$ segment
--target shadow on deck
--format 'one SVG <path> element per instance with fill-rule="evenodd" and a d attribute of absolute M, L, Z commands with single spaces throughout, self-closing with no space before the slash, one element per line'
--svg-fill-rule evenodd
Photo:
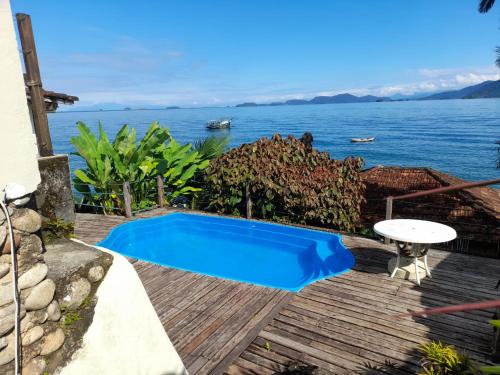
<path fill-rule="evenodd" d="M 467 351 L 479 362 L 487 363 L 492 331 L 487 322 L 493 311 L 474 311 L 422 318 L 395 319 L 393 315 L 413 310 L 498 298 L 494 288 L 500 274 L 500 260 L 490 259 L 432 250 L 428 260 L 434 277 L 423 279 L 420 288 L 410 281 L 389 278 L 386 269 L 388 261 L 394 254 L 391 248 L 373 240 L 344 236 L 344 242 L 356 257 L 356 266 L 351 272 L 307 286 L 297 294 L 190 273 L 139 261 L 133 263 L 170 338 L 191 374 L 271 374 L 283 370 L 291 361 L 317 366 L 336 374 L 414 374 L 418 368 L 418 345 L 431 339 L 445 342 Z M 77 214 L 76 237 L 92 245 L 103 238 L 110 229 L 126 220 L 125 218 L 83 214 Z M 165 214 L 168 210 L 155 210 L 141 216 L 153 216 Z"/>

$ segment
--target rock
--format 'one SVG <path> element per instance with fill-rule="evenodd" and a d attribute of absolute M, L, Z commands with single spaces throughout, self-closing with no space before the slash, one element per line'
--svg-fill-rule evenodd
<path fill-rule="evenodd" d="M 0 263 L 5 263 L 10 264 L 11 262 L 11 256 L 7 254 L 5 254 L 0 256 Z"/>
<path fill-rule="evenodd" d="M 61 313 L 59 305 L 57 301 L 55 300 L 53 300 L 49 305 L 47 308 L 48 320 L 53 321 L 58 321 L 61 317 Z"/>
<path fill-rule="evenodd" d="M 88 274 L 88 278 L 91 282 L 95 282 L 99 281 L 103 278 L 104 274 L 104 268 L 101 266 L 95 266 L 91 268 L 90 267 Z"/>
<path fill-rule="evenodd" d="M 19 277 L 18 282 L 18 286 L 20 289 L 24 289 L 32 287 L 38 284 L 46 277 L 48 270 L 47 264 L 42 263 L 38 263 L 33 267 L 31 268 Z"/>
<path fill-rule="evenodd" d="M 14 314 L 15 310 L 15 306 L 14 303 L 12 303 L 10 304 L 0 308 L 0 319 L 1 319 L 7 316 Z M 21 304 L 20 309 L 20 315 L 22 319 L 26 314 L 26 311 L 24 305 Z"/>
<path fill-rule="evenodd" d="M 7 264 L 9 267 L 9 271 L 6 275 L 1 278 L 0 279 L 0 285 L 4 285 L 8 284 L 12 282 L 12 279 L 10 269 L 10 265 L 6 263 L 0 263 L 0 265 Z"/>
<path fill-rule="evenodd" d="M 3 306 L 13 301 L 13 288 L 11 283 L 3 285 L 0 286 L 0 306 Z"/>
<path fill-rule="evenodd" d="M 24 368 L 23 366 L 22 373 L 24 375 L 43 375 L 46 368 L 46 363 L 44 359 L 40 357 L 36 357 L 31 360 Z"/>
<path fill-rule="evenodd" d="M 67 287 L 64 295 L 63 302 L 65 307 L 69 310 L 75 310 L 82 304 L 89 294 L 91 289 L 91 285 L 89 281 L 85 278 L 81 278 L 72 282 Z"/>
<path fill-rule="evenodd" d="M 10 331 L 14 327 L 15 321 L 14 316 L 15 310 L 15 306 L 12 302 L 12 304 L 5 306 L 0 309 L 0 337 Z M 26 315 L 25 307 L 21 305 L 20 311 L 20 315 L 21 319 Z"/>
<path fill-rule="evenodd" d="M 20 291 L 20 297 L 22 302 L 24 303 L 31 292 L 33 291 L 34 287 L 30 287 L 32 288 L 27 288 Z"/>
<path fill-rule="evenodd" d="M 47 306 L 52 300 L 54 296 L 56 286 L 54 282 L 50 279 L 46 279 L 34 287 L 32 291 L 27 298 L 25 304 L 26 310 L 38 310 L 43 308 Z"/>
<path fill-rule="evenodd" d="M 44 332 L 43 328 L 42 327 L 38 325 L 30 329 L 23 335 L 22 336 L 22 346 L 26 346 L 30 345 L 38 340 L 43 336 Z"/>
<path fill-rule="evenodd" d="M 2 350 L 4 348 L 8 345 L 7 340 L 7 336 L 6 338 L 5 336 L 0 338 L 0 350 Z"/>
<path fill-rule="evenodd" d="M 16 210 L 11 219 L 13 227 L 16 229 L 24 232 L 33 233 L 37 232 L 41 227 L 42 222 L 41 217 L 36 211 L 29 209 L 25 208 Z"/>
<path fill-rule="evenodd" d="M 14 328 L 15 322 L 14 316 L 12 315 L 13 316 L 8 316 L 1 319 L 0 320 L 0 335 L 3 335 L 9 332 Z"/>
<path fill-rule="evenodd" d="M 9 273 L 10 269 L 10 265 L 6 263 L 0 263 L 0 279 L 2 278 Z"/>
<path fill-rule="evenodd" d="M 33 311 L 26 313 L 26 315 L 21 321 L 20 329 L 21 333 L 25 333 L 29 330 L 38 325 L 42 324 L 46 322 L 48 318 L 48 314 L 46 310 L 39 310 L 37 311 Z"/>
<path fill-rule="evenodd" d="M 27 332 L 27 331 L 35 326 L 35 324 L 31 321 L 31 317 L 29 316 L 25 316 L 24 319 L 21 320 L 20 325 L 20 332 L 23 333 Z"/>
<path fill-rule="evenodd" d="M 6 345 L 0 352 L 0 366 L 9 363 L 14 359 L 15 355 L 15 342 L 14 333 L 12 333 L 7 336 L 4 337 Z"/>
<path fill-rule="evenodd" d="M 7 235 L 7 230 L 6 226 L 2 226 L 4 225 L 0 226 L 0 247 L 1 249 L 6 239 Z"/>
<path fill-rule="evenodd" d="M 2 250 L 2 254 L 9 254 L 10 256 L 11 250 L 11 243 L 10 234 L 7 234 L 6 240 L 3 246 Z M 22 237 L 20 233 L 16 231 L 14 231 L 14 243 L 16 247 L 16 249 L 18 249 L 20 245 Z"/>
<path fill-rule="evenodd" d="M 43 310 L 31 311 L 26 314 L 29 321 L 31 321 L 34 325 L 41 324 L 45 323 L 46 322 L 48 318 L 48 314 L 46 310 L 44 308 Z"/>
<path fill-rule="evenodd" d="M 9 343 L 4 349 L 0 351 L 0 366 L 11 362 L 14 358 L 15 354 L 14 350 L 15 344 L 11 343 Z"/>
<path fill-rule="evenodd" d="M 3 210 L 3 209 L 0 208 L 0 225 L 2 225 L 6 220 L 5 214 Z M 11 207 L 7 207 L 7 210 L 10 217 L 12 215 L 14 211 L 13 210 Z"/>
<path fill-rule="evenodd" d="M 0 335 L 4 335 L 9 332 L 14 328 L 15 322 L 14 315 L 10 315 L 0 319 Z"/>
<path fill-rule="evenodd" d="M 45 262 L 49 268 L 49 272 L 48 277 L 57 280 L 69 277 L 80 270 L 82 267 L 89 266 L 99 263 L 104 262 L 106 258 L 113 259 L 109 254 L 101 253 L 90 247 L 73 241 L 65 240 L 55 240 L 46 246 L 46 252 L 43 254 Z"/>
<path fill-rule="evenodd" d="M 43 247 L 41 238 L 38 235 L 34 234 L 29 234 L 31 235 L 26 235 L 22 237 L 21 242 L 19 246 L 19 252 L 22 254 L 26 252 L 32 253 L 35 254 L 41 254 L 43 251 Z"/>
<path fill-rule="evenodd" d="M 32 311 L 25 314 L 26 315 L 21 321 L 20 330 L 23 334 L 37 325 L 42 324 L 46 322 L 48 318 L 48 313 L 44 310 L 39 310 L 37 311 Z"/>
<path fill-rule="evenodd" d="M 50 333 L 44 338 L 40 353 L 42 355 L 47 355 L 52 353 L 57 350 L 63 345 L 65 338 L 64 332 L 61 328 L 57 328 L 56 330 Z"/>
<path fill-rule="evenodd" d="M 23 347 L 22 348 L 22 366 L 24 367 L 28 365 L 31 361 L 33 359 L 39 356 L 40 354 L 42 343 L 43 340 L 39 340 L 29 346 Z"/>

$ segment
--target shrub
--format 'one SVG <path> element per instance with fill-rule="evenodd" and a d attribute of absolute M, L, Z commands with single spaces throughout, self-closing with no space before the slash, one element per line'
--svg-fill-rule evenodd
<path fill-rule="evenodd" d="M 433 341 L 420 346 L 420 350 L 422 354 L 421 365 L 422 371 L 419 372 L 419 375 L 466 375 L 479 374 L 480 372 L 468 355 L 459 352 L 452 346 Z"/>
<path fill-rule="evenodd" d="M 210 166 L 206 169 L 207 197 L 210 208 L 220 212 L 239 215 L 245 212 L 245 190 L 248 185 L 254 209 L 253 216 L 277 221 L 335 227 L 344 230 L 354 230 L 358 222 L 364 187 L 359 173 L 363 162 L 361 158 L 347 158 L 342 161 L 330 159 L 328 153 L 319 152 L 305 145 L 302 141 L 290 136 L 283 138 L 278 134 L 271 139 L 263 138 L 251 144 L 244 144 L 211 161 Z"/>
<path fill-rule="evenodd" d="M 87 166 L 85 170 L 77 169 L 74 173 L 74 187 L 80 194 L 80 204 L 101 207 L 105 213 L 123 212 L 124 208 L 122 184 L 126 181 L 130 182 L 133 209 L 141 209 L 155 205 L 158 198 L 155 176 L 160 175 L 164 177 L 165 196 L 167 203 L 180 196 L 190 196 L 202 190 L 192 184 L 194 176 L 207 167 L 210 159 L 224 148 L 227 141 L 215 139 L 201 143 L 203 153 L 195 150 L 191 144 L 181 145 L 174 140 L 167 129 L 154 122 L 141 140 L 137 142 L 135 129 L 129 129 L 128 125 L 122 126 L 111 143 L 103 127 L 99 124 L 99 138 L 83 123 L 79 122 L 77 126 L 80 134 L 70 140 L 77 150 L 75 154 L 83 158 Z"/>
<path fill-rule="evenodd" d="M 67 222 L 61 219 L 51 219 L 53 220 L 44 221 L 42 224 L 42 235 L 45 242 L 49 242 L 55 239 L 64 238 L 68 239 L 74 237 L 74 223 Z"/>

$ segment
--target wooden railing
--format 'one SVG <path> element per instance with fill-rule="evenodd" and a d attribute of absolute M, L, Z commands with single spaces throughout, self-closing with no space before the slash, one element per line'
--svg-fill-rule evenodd
<path fill-rule="evenodd" d="M 132 198 L 130 186 L 130 182 L 126 180 L 123 184 L 123 198 L 125 213 L 125 217 L 129 218 L 133 216 L 132 203 Z M 165 204 L 164 185 L 163 177 L 159 174 L 156 178 L 157 191 L 158 197 L 157 196 L 158 202 L 157 202 L 159 208 L 164 207 Z"/>
<path fill-rule="evenodd" d="M 396 200 L 402 200 L 415 198 L 425 196 L 437 194 L 449 193 L 450 192 L 468 189 L 476 187 L 498 184 L 500 183 L 500 179 L 495 179 L 491 180 L 488 180 L 476 182 L 471 182 L 453 185 L 422 191 L 416 192 L 394 197 L 390 196 L 386 198 L 386 220 L 391 220 L 393 215 L 393 202 Z M 388 244 L 389 240 L 385 238 L 385 243 Z"/>

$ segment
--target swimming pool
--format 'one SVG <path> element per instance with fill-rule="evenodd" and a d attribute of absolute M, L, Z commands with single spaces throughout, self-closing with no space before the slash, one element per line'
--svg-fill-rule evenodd
<path fill-rule="evenodd" d="M 344 246 L 339 235 L 330 233 L 277 224 L 213 216 L 181 213 L 173 213 L 164 216 L 128 222 L 113 229 L 99 245 L 127 256 L 179 269 L 223 278 L 292 291 L 298 291 L 314 281 L 346 272 L 354 266 L 355 261 L 353 256 Z"/>

